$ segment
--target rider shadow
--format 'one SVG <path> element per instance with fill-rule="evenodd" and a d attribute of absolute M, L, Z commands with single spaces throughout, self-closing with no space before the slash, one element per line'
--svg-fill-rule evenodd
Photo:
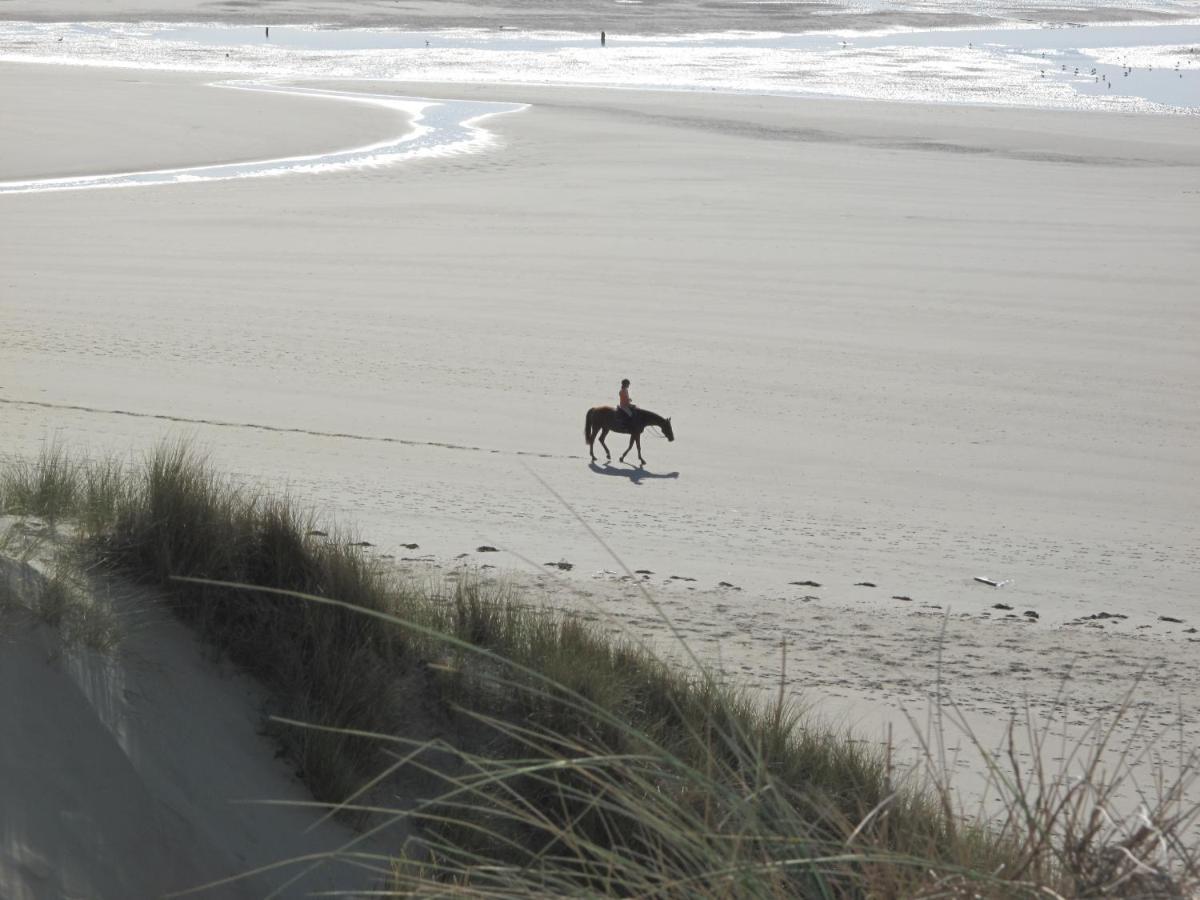
<path fill-rule="evenodd" d="M 602 466 L 595 462 L 591 462 L 588 467 L 597 474 L 624 477 L 634 484 L 640 484 L 643 479 L 677 479 L 680 473 L 676 471 L 662 474 L 648 471 L 640 466 L 628 469 L 618 468 L 609 463 Z"/>

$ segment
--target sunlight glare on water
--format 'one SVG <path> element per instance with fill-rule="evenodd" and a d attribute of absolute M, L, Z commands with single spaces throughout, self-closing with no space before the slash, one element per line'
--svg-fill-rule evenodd
<path fill-rule="evenodd" d="M 341 78 L 427 82 L 539 83 L 833 96 L 863 99 L 1160 112 L 1193 112 L 1200 108 L 1200 24 L 1118 25 L 1083 27 L 1008 27 L 991 29 L 801 34 L 732 33 L 671 36 L 610 36 L 605 48 L 592 35 L 485 30 L 431 32 L 287 27 L 265 28 L 242 26 L 154 26 L 10 24 L 0 26 L 0 58 L 216 71 L 270 77 Z"/>

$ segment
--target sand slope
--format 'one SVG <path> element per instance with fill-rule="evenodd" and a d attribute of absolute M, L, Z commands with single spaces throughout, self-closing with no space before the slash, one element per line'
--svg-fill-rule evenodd
<path fill-rule="evenodd" d="M 354 837 L 344 826 L 326 824 L 308 835 L 303 832 L 316 820 L 311 810 L 247 803 L 254 800 L 311 801 L 311 797 L 282 761 L 273 758 L 273 745 L 258 733 L 265 699 L 254 684 L 205 658 L 190 632 L 158 611 L 127 597 L 117 600 L 127 638 L 115 659 L 63 647 L 57 634 L 6 611 L 0 634 L 0 798 L 0 895 L 9 900 L 157 897 L 307 854 L 332 851 Z M 214 890 L 201 896 L 261 897 L 306 867 L 295 864 Z M 328 863 L 282 892 L 293 897 L 316 889 L 365 883 L 341 864 Z M 40 576 L 24 565 L 0 558 L 0 576 L 19 591 Z"/>

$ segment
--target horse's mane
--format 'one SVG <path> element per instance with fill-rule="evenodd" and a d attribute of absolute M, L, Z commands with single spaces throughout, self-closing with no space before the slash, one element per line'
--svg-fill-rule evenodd
<path fill-rule="evenodd" d="M 666 421 L 665 417 L 663 417 L 647 409 L 638 407 L 638 411 L 654 426 L 661 427 Z"/>

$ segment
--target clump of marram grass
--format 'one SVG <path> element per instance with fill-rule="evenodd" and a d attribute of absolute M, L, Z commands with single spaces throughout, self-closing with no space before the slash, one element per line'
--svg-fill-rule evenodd
<path fill-rule="evenodd" d="M 976 819 L 989 821 L 989 832 L 1008 841 L 1012 850 L 1005 862 L 1009 878 L 1041 885 L 1058 882 L 1061 896 L 1155 898 L 1159 900 L 1188 900 L 1200 896 L 1200 848 L 1194 839 L 1200 819 L 1195 789 L 1200 778 L 1200 748 L 1181 749 L 1174 777 L 1167 777 L 1159 766 L 1153 785 L 1138 785 L 1133 770 L 1171 728 L 1153 731 L 1147 710 L 1134 714 L 1134 685 L 1108 720 L 1097 720 L 1069 746 L 1057 772 L 1046 771 L 1044 752 L 1056 722 L 1051 716 L 1037 724 L 1027 707 L 1024 721 L 1010 720 L 1001 749 L 988 749 L 953 702 L 944 704 L 946 722 L 965 737 L 988 775 Z M 925 756 L 933 783 L 942 798 L 951 796 L 948 772 L 927 743 Z M 1133 734 L 1151 737 L 1137 753 L 1131 749 L 1133 738 L 1121 748 L 1116 737 L 1121 725 L 1130 725 Z M 993 794 L 1000 802 L 1002 813 L 988 817 L 982 812 Z M 1118 800 L 1122 793 L 1138 798 L 1136 811 Z M 1117 753 L 1117 765 L 1108 764 L 1109 751 Z M 1032 762 L 1021 763 L 1022 752 L 1028 752 Z"/>
<path fill-rule="evenodd" d="M 222 478 L 184 444 L 163 445 L 140 467 L 74 467 L 61 454 L 49 469 L 73 474 L 74 491 L 47 491 L 41 514 L 77 515 L 94 559 L 159 587 L 176 612 L 271 691 L 278 736 L 318 799 L 373 823 L 404 817 L 419 827 L 386 870 L 389 889 L 399 895 L 506 897 L 594 894 L 660 897 L 1177 897 L 1198 880 L 1194 856 L 1165 865 L 1140 851 L 1156 839 L 1116 845 L 1112 833 L 1072 824 L 1087 821 L 1047 793 L 1008 780 L 1015 814 L 1025 829 L 963 819 L 946 799 L 896 777 L 888 757 L 804 719 L 782 700 L 767 707 L 709 673 L 678 668 L 579 619 L 529 608 L 475 580 L 448 589 L 418 591 L 371 561 L 347 535 L 315 529 L 313 517 L 289 500 L 246 490 Z M 28 470 L 0 476 L 5 506 L 14 495 L 7 485 L 33 483 Z M 426 799 L 391 813 L 386 798 L 400 792 Z M 1092 865 L 1115 854 L 1135 856 L 1137 869 Z M 1184 834 L 1178 819 L 1153 819 L 1157 836 Z"/>
<path fill-rule="evenodd" d="M 60 444 L 53 443 L 44 447 L 39 457 L 32 461 L 18 458 L 6 464 L 0 477 L 0 510 L 11 515 L 34 516 L 53 522 L 62 516 L 76 512 L 82 465 L 70 456 Z"/>
<path fill-rule="evenodd" d="M 83 565 L 73 546 L 53 541 L 43 528 L 35 528 L 18 519 L 0 531 L 0 613 L 6 616 L 18 611 L 32 616 L 34 620 L 57 631 L 64 647 L 82 646 L 104 653 L 112 651 L 119 642 L 120 632 L 114 612 L 95 596 Z"/>
<path fill-rule="evenodd" d="M 111 651 L 119 642 L 120 632 L 114 613 L 93 596 L 85 576 L 73 561 L 60 557 L 54 561 L 53 569 L 32 591 L 26 601 L 29 609 L 43 623 L 57 630 L 67 646 L 82 646 L 101 652 Z"/>

